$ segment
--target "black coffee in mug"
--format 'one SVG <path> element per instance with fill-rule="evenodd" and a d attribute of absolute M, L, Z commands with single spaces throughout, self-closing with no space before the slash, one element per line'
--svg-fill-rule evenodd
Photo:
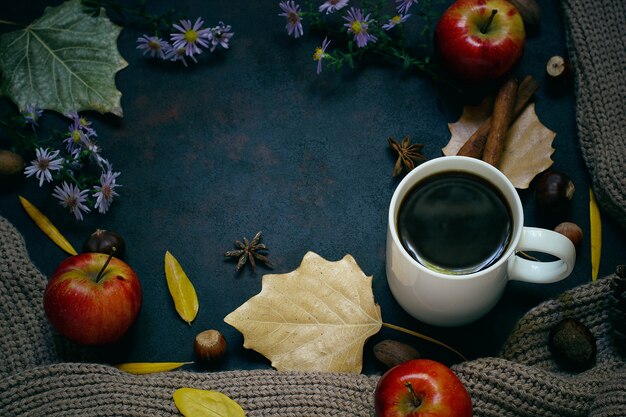
<path fill-rule="evenodd" d="M 447 274 L 466 274 L 482 270 L 495 263 L 506 250 L 510 240 L 513 228 L 511 211 L 502 193 L 491 183 L 471 173 L 453 171 L 436 174 L 425 178 L 412 187 L 401 202 L 397 218 L 397 230 L 403 246 L 411 256 L 426 267 Z"/>

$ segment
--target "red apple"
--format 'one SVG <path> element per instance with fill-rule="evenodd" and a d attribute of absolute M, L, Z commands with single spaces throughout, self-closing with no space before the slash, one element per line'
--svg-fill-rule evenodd
<path fill-rule="evenodd" d="M 458 378 L 447 366 L 435 361 L 424 359 L 415 359 L 395 366 L 385 373 L 378 382 L 375 392 L 375 409 L 378 417 L 472 417 L 472 405 L 470 396 L 462 383 Z"/>
<path fill-rule="evenodd" d="M 50 322 L 62 335 L 75 342 L 87 345 L 98 345 L 110 343 L 119 339 L 135 321 L 141 306 L 142 294 L 140 283 L 135 273 L 129 265 L 119 259 L 99 253 L 83 253 L 66 259 L 58 266 L 48 283 L 44 295 L 44 310 Z"/>
<path fill-rule="evenodd" d="M 516 64 L 522 56 L 525 40 L 525 32 L 523 20 L 518 10 L 508 0 L 458 0 L 445 11 L 438 22 L 435 31 L 435 47 L 444 68 L 460 79 L 471 82 L 481 82 L 496 79 L 508 73 Z"/>

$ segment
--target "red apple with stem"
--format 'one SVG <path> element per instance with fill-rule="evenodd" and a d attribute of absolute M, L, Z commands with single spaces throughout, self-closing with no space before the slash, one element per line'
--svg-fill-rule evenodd
<path fill-rule="evenodd" d="M 435 29 L 435 48 L 444 68 L 460 79 L 469 82 L 482 82 L 497 79 L 510 72 L 522 56 L 526 36 L 522 17 L 513 4 L 506 0 L 457 0 L 442 15 Z"/>
<path fill-rule="evenodd" d="M 450 368 L 436 361 L 425 359 L 417 359 L 405 362 L 392 368 L 381 377 L 375 390 L 375 409 L 378 417 L 472 417 L 472 405 L 470 396 L 462 383 Z"/>
<path fill-rule="evenodd" d="M 141 286 L 137 276 L 129 265 L 117 258 L 99 253 L 83 253 L 66 259 L 58 266 L 48 283 L 44 295 L 44 310 L 49 321 L 62 335 L 75 342 L 86 345 L 101 345 L 116 341 L 128 330 L 135 320 L 140 309 L 142 298 Z"/>

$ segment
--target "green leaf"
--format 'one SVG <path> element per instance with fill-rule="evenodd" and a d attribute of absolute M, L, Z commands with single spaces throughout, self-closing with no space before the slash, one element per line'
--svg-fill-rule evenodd
<path fill-rule="evenodd" d="M 107 18 L 102 9 L 99 16 L 93 17 L 83 12 L 80 0 L 70 0 L 56 7 L 48 7 L 41 17 L 23 29 L 4 34 L 0 38 L 0 72 L 2 76 L 2 93 L 15 102 L 22 112 L 30 104 L 43 109 L 54 110 L 66 115 L 73 111 L 95 110 L 101 113 L 110 112 L 121 117 L 123 113 L 120 102 L 121 94 L 115 86 L 115 73 L 129 65 L 118 52 L 116 42 L 122 29 Z"/>

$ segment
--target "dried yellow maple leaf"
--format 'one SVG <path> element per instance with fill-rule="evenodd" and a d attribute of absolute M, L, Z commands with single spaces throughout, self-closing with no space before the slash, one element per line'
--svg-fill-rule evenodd
<path fill-rule="evenodd" d="M 517 189 L 526 189 L 534 177 L 548 168 L 553 164 L 551 157 L 555 149 L 551 146 L 556 134 L 541 123 L 535 111 L 535 105 L 531 103 L 524 110 L 510 127 L 507 133 L 503 152 L 498 167 L 507 177 Z M 493 100 L 485 99 L 478 107 L 466 106 L 460 119 L 456 122 L 448 124 L 451 134 L 451 138 L 447 145 L 442 150 L 445 156 L 455 155 L 469 138 L 492 113 Z"/>
<path fill-rule="evenodd" d="M 348 255 L 338 261 L 328 261 L 313 252 L 308 252 L 297 269 L 288 273 L 263 275 L 262 290 L 226 317 L 225 321 L 244 334 L 244 347 L 253 349 L 267 357 L 276 369 L 286 371 L 360 372 L 362 367 L 362 356 L 363 346 L 367 339 L 378 332 L 383 325 L 380 307 L 375 303 L 371 286 L 372 277 L 364 274 L 352 256 Z"/>

